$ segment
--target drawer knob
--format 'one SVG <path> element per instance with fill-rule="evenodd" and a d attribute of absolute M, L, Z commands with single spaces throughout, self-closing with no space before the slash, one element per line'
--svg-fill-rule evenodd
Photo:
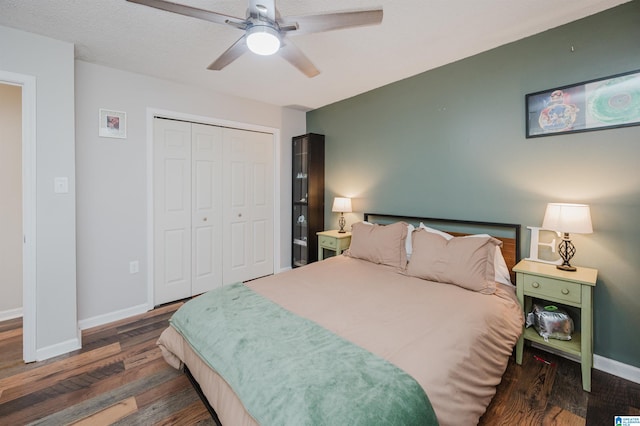
<path fill-rule="evenodd" d="M 540 286 L 541 285 L 537 282 L 533 282 L 532 285 L 533 288 L 539 288 Z"/>
<path fill-rule="evenodd" d="M 561 292 L 563 295 L 567 295 L 569 294 L 569 290 L 567 288 L 563 288 L 561 291 Z"/>

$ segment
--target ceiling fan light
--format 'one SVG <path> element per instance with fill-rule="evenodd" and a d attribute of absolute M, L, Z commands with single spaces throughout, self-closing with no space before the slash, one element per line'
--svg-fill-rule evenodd
<path fill-rule="evenodd" d="M 275 53 L 279 50 L 281 44 L 280 35 L 276 29 L 270 26 L 262 25 L 255 25 L 247 30 L 246 42 L 249 49 L 254 53 L 261 55 L 271 55 Z"/>

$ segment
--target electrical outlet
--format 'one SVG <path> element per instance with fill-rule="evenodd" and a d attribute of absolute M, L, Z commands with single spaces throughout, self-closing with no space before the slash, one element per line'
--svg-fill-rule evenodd
<path fill-rule="evenodd" d="M 135 274 L 139 272 L 139 262 L 137 261 L 131 261 L 129 264 L 130 274 Z"/>

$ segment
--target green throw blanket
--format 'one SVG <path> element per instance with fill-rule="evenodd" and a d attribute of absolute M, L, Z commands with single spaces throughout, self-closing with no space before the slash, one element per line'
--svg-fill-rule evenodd
<path fill-rule="evenodd" d="M 293 314 L 241 284 L 234 284 L 210 292 L 188 302 L 176 312 L 170 321 L 208 365 L 220 374 L 234 390 L 250 414 L 262 425 L 364 425 L 437 425 L 435 414 L 426 395 L 418 383 L 405 372 L 383 359 L 349 342 L 311 321 Z"/>

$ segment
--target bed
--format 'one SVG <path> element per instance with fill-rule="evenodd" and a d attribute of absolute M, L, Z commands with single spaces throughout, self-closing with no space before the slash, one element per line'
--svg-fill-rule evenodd
<path fill-rule="evenodd" d="M 167 363 L 186 372 L 218 425 L 416 424 L 465 425 L 477 424 L 496 391 L 523 326 L 523 314 L 515 296 L 511 269 L 518 259 L 520 225 L 371 214 L 365 214 L 365 222 L 353 224 L 351 247 L 343 255 L 250 282 L 226 286 L 193 299 L 178 310 L 158 342 Z"/>

